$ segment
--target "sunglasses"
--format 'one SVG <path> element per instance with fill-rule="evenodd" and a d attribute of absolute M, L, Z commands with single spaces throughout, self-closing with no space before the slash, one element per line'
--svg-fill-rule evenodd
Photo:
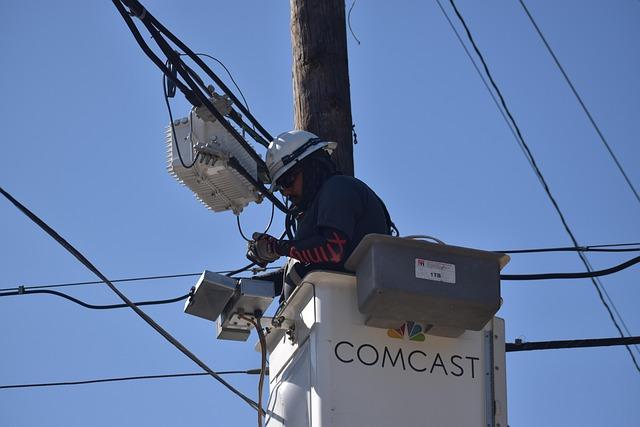
<path fill-rule="evenodd" d="M 296 179 L 299 172 L 299 168 L 294 168 L 290 171 L 289 171 L 279 178 L 276 182 L 277 186 L 282 189 L 291 187 L 294 183 Z"/>

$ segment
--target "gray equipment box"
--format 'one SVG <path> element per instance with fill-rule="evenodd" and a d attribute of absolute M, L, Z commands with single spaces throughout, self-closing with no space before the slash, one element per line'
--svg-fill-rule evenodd
<path fill-rule="evenodd" d="M 225 307 L 236 291 L 238 280 L 220 274 L 205 270 L 200 277 L 191 295 L 185 304 L 183 312 L 213 321 L 220 315 Z"/>
<path fill-rule="evenodd" d="M 268 308 L 272 301 L 275 293 L 273 282 L 260 280 L 244 279 L 240 279 L 237 290 L 220 315 L 216 323 L 217 327 L 217 338 L 225 340 L 246 341 L 249 337 L 252 326 L 250 322 L 240 316 L 254 318 L 254 313 L 259 312 L 261 314 Z"/>
<path fill-rule="evenodd" d="M 410 320 L 425 324 L 426 332 L 433 335 L 457 337 L 467 330 L 481 330 L 493 317 L 501 305 L 500 288 L 500 270 L 509 262 L 509 257 L 504 254 L 377 234 L 370 234 L 364 238 L 346 262 L 346 268 L 356 272 L 359 311 L 368 316 L 365 325 L 386 328 L 399 328 L 405 321 Z"/>

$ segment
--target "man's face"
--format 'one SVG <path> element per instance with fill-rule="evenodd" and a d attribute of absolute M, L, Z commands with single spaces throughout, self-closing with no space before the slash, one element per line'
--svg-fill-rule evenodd
<path fill-rule="evenodd" d="M 283 182 L 281 185 L 281 193 L 290 199 L 295 203 L 300 199 L 302 195 L 303 183 L 303 174 L 301 170 L 297 169 L 291 171 L 289 176 L 284 177 Z"/>

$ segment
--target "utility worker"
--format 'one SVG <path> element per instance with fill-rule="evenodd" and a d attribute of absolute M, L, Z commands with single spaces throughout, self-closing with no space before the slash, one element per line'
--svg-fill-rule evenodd
<path fill-rule="evenodd" d="M 272 182 L 271 191 L 279 191 L 290 200 L 290 211 L 286 223 L 295 223 L 295 235 L 289 232 L 290 240 L 281 240 L 267 234 L 254 233 L 246 257 L 262 266 L 277 260 L 282 256 L 288 256 L 290 261 L 285 268 L 277 272 L 255 277 L 257 279 L 274 281 L 276 292 L 282 291 L 282 300 L 288 297 L 307 272 L 314 270 L 345 271 L 344 264 L 364 236 L 371 233 L 390 234 L 395 227 L 382 200 L 363 182 L 353 177 L 339 174 L 329 155 L 338 144 L 326 141 L 307 131 L 293 130 L 279 135 L 268 147 L 266 163 Z"/>

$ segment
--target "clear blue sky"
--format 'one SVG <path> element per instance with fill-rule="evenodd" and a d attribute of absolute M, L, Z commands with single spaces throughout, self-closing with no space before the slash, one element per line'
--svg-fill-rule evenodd
<path fill-rule="evenodd" d="M 3 122 L 1 185 L 50 223 L 111 278 L 230 269 L 245 264 L 245 244 L 237 232 L 232 213 L 209 213 L 165 171 L 164 129 L 169 119 L 162 99 L 161 74 L 141 52 L 111 2 L 4 2 L 1 28 L 0 112 Z M 561 246 L 571 244 L 534 174 L 435 2 L 358 1 L 352 13 L 352 27 L 362 44 L 348 36 L 352 105 L 359 143 L 355 148 L 356 173 L 383 197 L 403 234 L 432 234 L 451 244 L 489 249 Z M 640 242 L 640 205 L 632 194 L 516 1 L 459 1 L 459 6 L 580 244 Z M 49 295 L 0 298 L 0 384 L 77 380 L 106 377 L 197 371 L 196 367 L 129 310 L 91 311 Z M 527 4 L 636 187 L 640 187 L 640 49 L 640 2 L 631 0 L 542 2 L 532 0 Z M 215 55 L 232 70 L 256 117 L 274 134 L 293 127 L 288 1 L 146 1 L 149 10 L 194 50 Z M 245 404 L 208 377 L 83 386 L 0 391 L 0 425 L 7 426 L 253 425 L 256 416 Z M 510 426 L 640 426 L 640 377 L 624 348 L 611 348 L 520 353 L 507 355 Z M 503 283 L 504 304 L 499 314 L 505 319 L 509 342 L 519 337 L 529 341 L 616 336 L 616 331 L 589 280 Z M 0 201 L 0 288 L 94 279 L 88 271 L 6 202 Z M 216 342 L 214 324 L 183 314 L 181 303 L 145 309 L 216 370 L 247 369 L 260 365 L 252 343 Z M 602 279 L 632 334 L 640 335 L 640 266 Z M 506 273 L 579 271 L 583 268 L 576 254 L 515 255 Z M 133 300 L 168 298 L 186 293 L 195 281 L 186 279 L 120 285 Z M 68 293 L 99 305 L 118 302 L 105 286 L 67 288 Z M 241 218 L 247 231 L 259 229 L 268 221 L 268 205 L 249 207 Z M 632 257 L 628 254 L 590 254 L 594 268 L 605 268 Z M 257 376 L 229 378 L 250 396 L 255 396 Z M 179 95 L 173 103 L 175 116 L 187 115 L 188 105 Z"/>

